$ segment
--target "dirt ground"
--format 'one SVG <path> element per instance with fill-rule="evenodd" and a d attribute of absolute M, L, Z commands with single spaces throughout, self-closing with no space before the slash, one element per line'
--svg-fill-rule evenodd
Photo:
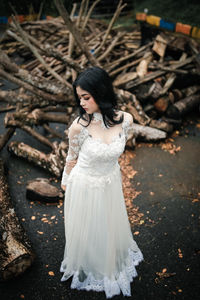
<path fill-rule="evenodd" d="M 138 275 L 132 284 L 132 299 L 138 300 L 199 299 L 200 289 L 199 281 L 200 259 L 200 179 L 200 114 L 196 112 L 188 116 L 177 134 L 173 139 L 172 144 L 180 150 L 173 155 L 167 150 L 163 150 L 160 144 L 139 143 L 134 150 L 135 155 L 132 164 L 137 173 L 132 180 L 133 187 L 141 193 L 134 199 L 134 203 L 144 215 L 141 224 L 133 228 L 134 237 L 143 253 L 144 261 L 137 267 Z M 10 155 L 5 147 L 0 155 L 4 159 L 8 172 L 8 178 L 13 204 L 17 214 L 30 239 L 37 257 L 32 266 L 22 275 L 5 283 L 0 282 L 0 300 L 18 300 L 22 299 L 33 300 L 90 299 L 105 299 L 105 292 L 89 292 L 70 289 L 71 279 L 65 282 L 60 281 L 62 275 L 59 271 L 60 265 L 63 255 L 65 240 L 64 233 L 63 204 L 54 204 L 48 205 L 37 202 L 31 203 L 26 197 L 26 181 L 38 177 L 51 177 L 46 172 L 22 160 Z M 11 140 L 21 140 L 43 151 L 49 151 L 46 147 L 41 145 L 25 133 L 17 129 L 16 133 Z M 3 114 L 0 116 L 0 134 L 4 133 L 3 122 Z M 160 272 L 171 277 L 161 278 L 156 272 Z M 61 132 L 66 128 L 56 124 Z M 48 219 L 48 224 L 41 221 L 44 217 Z M 123 299 L 122 294 L 112 299 Z M 59 181 L 55 184 L 59 187 Z M 35 216 L 34 221 L 31 216 Z"/>

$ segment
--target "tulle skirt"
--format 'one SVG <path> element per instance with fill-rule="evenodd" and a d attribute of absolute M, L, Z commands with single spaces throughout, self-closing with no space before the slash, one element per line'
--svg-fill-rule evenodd
<path fill-rule="evenodd" d="M 70 174 L 65 194 L 64 211 L 65 237 L 66 241 L 63 260 L 61 264 L 60 271 L 64 273 L 60 281 L 64 281 L 72 277 L 71 288 L 82 290 L 104 291 L 107 298 L 117 295 L 122 291 L 124 296 L 131 296 L 131 291 L 130 284 L 137 275 L 135 267 L 139 262 L 143 260 L 143 256 L 141 252 L 133 238 L 128 218 L 122 188 L 122 184 L 119 164 L 112 172 L 103 176 L 93 176 L 82 173 L 81 170 L 75 167 Z"/>

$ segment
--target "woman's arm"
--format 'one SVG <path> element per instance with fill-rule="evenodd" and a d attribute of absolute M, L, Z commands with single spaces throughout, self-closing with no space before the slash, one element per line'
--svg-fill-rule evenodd
<path fill-rule="evenodd" d="M 62 175 L 61 186 L 64 191 L 66 188 L 67 180 L 70 173 L 73 168 L 76 164 L 80 148 L 79 137 L 79 135 L 81 130 L 81 126 L 78 122 L 77 124 L 77 119 L 75 119 L 69 128 L 68 133 L 69 146 L 67 155 L 66 159 L 66 163 Z"/>
<path fill-rule="evenodd" d="M 125 134 L 126 140 L 127 141 L 133 134 L 134 129 L 133 128 L 134 123 L 133 118 L 133 117 L 130 113 L 126 112 L 124 112 L 124 117 L 123 126 Z"/>

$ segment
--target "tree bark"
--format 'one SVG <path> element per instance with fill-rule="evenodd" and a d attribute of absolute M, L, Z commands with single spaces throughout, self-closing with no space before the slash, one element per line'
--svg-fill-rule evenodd
<path fill-rule="evenodd" d="M 179 118 L 189 112 L 193 109 L 200 104 L 200 95 L 198 94 L 196 95 L 192 95 L 185 98 L 181 100 L 170 106 L 166 112 L 167 116 L 169 117 L 176 118 L 174 119 Z"/>
<path fill-rule="evenodd" d="M 13 135 L 15 131 L 15 128 L 9 128 L 6 132 L 5 134 L 0 136 L 0 151 L 1 151 L 8 141 Z"/>
<path fill-rule="evenodd" d="M 0 221 L 0 233 L 1 237 L 0 248 L 0 279 L 4 281 L 11 279 L 21 274 L 29 267 L 30 267 L 35 257 L 31 246 L 26 234 L 17 217 L 12 204 L 8 190 L 8 185 L 5 177 L 3 161 L 0 158 Z"/>
<path fill-rule="evenodd" d="M 19 79 L 7 72 L 0 68 L 0 76 L 1 76 L 6 79 L 18 85 L 23 87 L 34 94 L 38 96 L 43 98 L 43 99 L 51 101 L 58 102 L 63 103 L 61 102 L 66 102 L 69 100 L 65 98 L 63 98 L 63 95 L 52 95 L 34 87 L 31 85 Z"/>
<path fill-rule="evenodd" d="M 67 147 L 66 143 L 62 142 L 58 145 L 55 143 L 56 144 L 54 152 L 52 152 L 48 154 L 46 154 L 38 150 L 33 148 L 26 144 L 15 141 L 12 141 L 8 146 L 8 151 L 15 155 L 19 157 L 24 158 L 30 162 L 48 171 L 54 175 L 54 176 L 59 177 L 61 176 L 65 164 L 65 160 L 67 152 Z"/>
<path fill-rule="evenodd" d="M 133 127 L 133 131 L 132 136 L 134 138 L 139 138 L 143 140 L 148 141 L 148 142 L 161 140 L 166 138 L 167 133 L 163 131 L 158 129 L 147 126 L 145 126 L 137 124 L 134 123 Z"/>
<path fill-rule="evenodd" d="M 127 108 L 132 114 L 134 118 L 139 124 L 144 125 L 148 124 L 150 122 L 150 118 L 146 115 L 140 103 L 136 98 L 135 95 L 127 91 L 120 89 L 115 88 L 114 90 L 118 99 L 119 100 L 126 103 Z"/>

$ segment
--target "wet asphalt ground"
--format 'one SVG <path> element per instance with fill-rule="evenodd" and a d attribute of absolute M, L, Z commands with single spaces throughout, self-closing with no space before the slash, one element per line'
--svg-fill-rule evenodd
<path fill-rule="evenodd" d="M 199 112 L 188 115 L 183 125 L 179 130 L 179 134 L 174 139 L 174 144 L 182 148 L 174 155 L 161 149 L 159 143 L 150 148 L 148 143 L 138 144 L 134 151 L 136 155 L 132 161 L 133 167 L 137 172 L 132 182 L 134 188 L 141 192 L 134 201 L 144 215 L 144 223 L 134 228 L 132 232 L 139 231 L 138 235 L 134 237 L 142 251 L 144 255 L 144 261 L 137 267 L 138 275 L 132 284 L 132 299 L 138 300 L 169 299 L 199 299 L 200 289 L 199 281 L 200 261 L 200 193 L 200 145 L 200 129 L 197 125 L 200 121 Z M 53 176 L 21 159 L 10 155 L 5 147 L 0 155 L 4 159 L 8 174 L 8 180 L 10 188 L 10 192 L 15 210 L 30 240 L 37 257 L 33 264 L 25 273 L 14 279 L 0 284 L 0 300 L 17 300 L 21 299 L 34 300 L 91 299 L 105 299 L 105 292 L 89 292 L 70 289 L 71 278 L 65 282 L 60 281 L 62 275 L 59 271 L 60 265 L 63 255 L 65 240 L 64 233 L 63 202 L 49 205 L 36 201 L 32 203 L 26 197 L 26 181 L 38 177 L 51 178 Z M 45 152 L 49 151 L 48 147 L 43 146 L 25 133 L 17 129 L 11 140 L 21 140 Z M 163 270 L 167 273 L 176 273 L 171 277 L 160 279 L 156 272 L 162 272 Z M 3 114 L 0 116 L 0 134 L 4 133 L 3 122 Z M 55 124 L 61 132 L 66 128 L 62 125 Z M 123 299 L 122 294 L 112 299 Z M 43 223 L 42 218 L 47 218 L 48 223 Z M 59 181 L 54 184 L 59 187 Z"/>

